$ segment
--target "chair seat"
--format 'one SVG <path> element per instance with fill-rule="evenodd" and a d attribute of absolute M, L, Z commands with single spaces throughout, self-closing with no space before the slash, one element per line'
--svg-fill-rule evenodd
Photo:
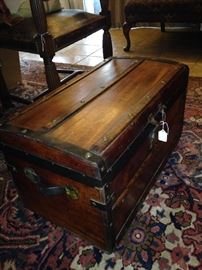
<path fill-rule="evenodd" d="M 202 21 L 202 0 L 194 0 L 196 1 L 190 0 L 166 0 L 168 1 L 162 0 L 128 0 L 125 5 L 124 12 L 126 19 L 126 21 L 131 22 L 171 22 L 187 22 L 196 23 Z"/>
<path fill-rule="evenodd" d="M 103 30 L 102 45 L 103 59 L 113 56 L 111 36 L 109 30 L 111 25 L 109 5 L 108 0 L 99 0 L 100 4 L 100 14 L 103 15 L 89 13 L 78 9 L 58 9 L 51 13 L 47 13 L 45 8 L 48 4 L 53 5 L 47 1 L 49 0 L 29 0 L 31 14 L 30 18 L 22 15 L 17 17 L 17 21 L 13 20 L 16 16 L 9 10 L 4 0 L 1 0 L 0 11 L 0 19 L 2 19 L 0 23 L 0 47 L 2 48 L 38 54 L 43 59 L 44 65 L 44 71 L 48 88 L 44 94 L 57 88 L 69 80 L 74 76 L 82 72 L 79 70 L 58 70 L 53 60 L 56 52 L 61 49 L 66 47 L 102 29 Z M 3 108 L 8 108 L 7 97 L 10 97 L 5 82 L 1 82 L 2 76 L 0 76 L 0 80 L 1 88 L 4 88 L 8 95 L 0 94 L 0 100 L 2 99 Z M 67 76 L 61 80 L 59 73 L 67 73 Z M 22 9 L 18 9 L 19 12 L 27 9 L 21 5 Z M 13 3 L 16 1 L 10 1 Z"/>
<path fill-rule="evenodd" d="M 105 17 L 100 15 L 88 13 L 82 10 L 78 10 L 74 9 L 66 10 L 65 9 L 58 12 L 52 13 L 47 16 L 48 31 L 53 37 L 55 44 L 55 49 L 58 50 L 63 48 L 75 42 L 81 38 L 81 36 L 86 37 L 90 32 L 93 33 L 98 30 L 103 28 L 103 26 L 105 23 Z M 34 53 L 38 53 L 34 41 L 33 37 L 37 34 L 32 18 L 26 18 L 16 25 L 12 27 L 7 26 L 4 24 L 0 24 L 0 39 L 1 47 L 3 47 L 21 51 L 22 50 Z"/>

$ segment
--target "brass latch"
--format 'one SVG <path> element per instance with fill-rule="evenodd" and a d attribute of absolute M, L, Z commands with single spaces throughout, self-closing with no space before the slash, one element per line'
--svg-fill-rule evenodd
<path fill-rule="evenodd" d="M 65 192 L 67 196 L 68 197 L 73 200 L 78 200 L 79 198 L 79 193 L 77 189 L 76 188 L 69 185 L 65 185 L 64 188 Z"/>

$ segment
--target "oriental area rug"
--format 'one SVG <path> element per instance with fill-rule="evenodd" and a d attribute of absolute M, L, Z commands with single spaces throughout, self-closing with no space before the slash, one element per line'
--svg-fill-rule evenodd
<path fill-rule="evenodd" d="M 202 270 L 202 78 L 189 77 L 183 133 L 176 148 L 172 153 L 162 172 L 158 177 L 155 184 L 142 204 L 121 242 L 117 244 L 113 253 L 108 254 L 91 245 L 65 229 L 57 226 L 25 208 L 16 190 L 12 177 L 7 168 L 2 153 L 0 158 L 0 270 L 81 270 L 99 269 L 104 270 L 179 270 Z M 36 76 L 35 80 L 37 84 L 44 83 Z M 30 84 L 26 81 L 27 90 Z"/>

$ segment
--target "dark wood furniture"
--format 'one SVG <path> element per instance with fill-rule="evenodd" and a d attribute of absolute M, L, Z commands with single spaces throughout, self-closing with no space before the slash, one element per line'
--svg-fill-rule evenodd
<path fill-rule="evenodd" d="M 70 9 L 64 9 L 48 14 L 46 14 L 44 9 L 43 0 L 30 0 L 32 14 L 32 18 L 24 18 L 16 24 L 12 26 L 9 26 L 3 23 L 0 24 L 0 47 L 19 51 L 23 51 L 38 54 L 44 59 L 45 71 L 48 88 L 50 91 L 61 85 L 61 83 L 58 72 L 54 63 L 52 60 L 55 54 L 55 52 L 76 42 L 101 29 L 103 29 L 103 57 L 106 58 L 112 56 L 112 44 L 109 31 L 110 25 L 110 13 L 108 9 L 108 0 L 100 0 L 101 8 L 100 14 L 91 14 L 82 10 Z M 7 100 L 2 102 L 7 104 Z"/>
<path fill-rule="evenodd" d="M 0 144 L 25 206 L 55 223 L 65 227 L 102 249 L 112 251 L 116 242 L 120 240 L 132 219 L 138 206 L 148 193 L 157 175 L 163 167 L 169 155 L 176 145 L 182 130 L 188 72 L 187 66 L 172 62 L 159 62 L 155 60 L 113 58 L 108 60 L 68 86 L 62 86 L 26 108 L 17 115 L 10 118 L 0 129 Z M 169 134 L 166 142 L 158 140 L 158 132 L 162 130 L 162 121 L 166 121 L 169 126 Z"/>
<path fill-rule="evenodd" d="M 2 104 L 2 109 L 5 110 L 9 109 L 12 105 L 12 103 L 10 99 L 10 96 L 8 92 L 6 83 L 2 73 L 2 67 L 0 62 L 0 100 Z"/>
<path fill-rule="evenodd" d="M 127 43 L 124 49 L 125 51 L 129 51 L 131 46 L 130 36 L 129 33 L 132 27 L 135 27 L 137 23 L 160 23 L 161 31 L 164 32 L 166 23 L 189 23 L 194 24 L 192 23 L 198 24 L 202 23 L 202 0 L 188 0 L 184 1 L 180 0 L 171 0 L 167 1 L 161 0 L 127 0 L 124 7 L 124 11 L 125 21 L 123 25 L 123 32 Z"/>

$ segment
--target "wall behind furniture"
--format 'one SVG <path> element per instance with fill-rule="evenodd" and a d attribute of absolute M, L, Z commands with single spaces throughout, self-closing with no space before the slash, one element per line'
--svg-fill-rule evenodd
<path fill-rule="evenodd" d="M 83 9 L 84 8 L 83 1 L 84 0 L 60 0 L 62 7 L 67 8 Z"/>

